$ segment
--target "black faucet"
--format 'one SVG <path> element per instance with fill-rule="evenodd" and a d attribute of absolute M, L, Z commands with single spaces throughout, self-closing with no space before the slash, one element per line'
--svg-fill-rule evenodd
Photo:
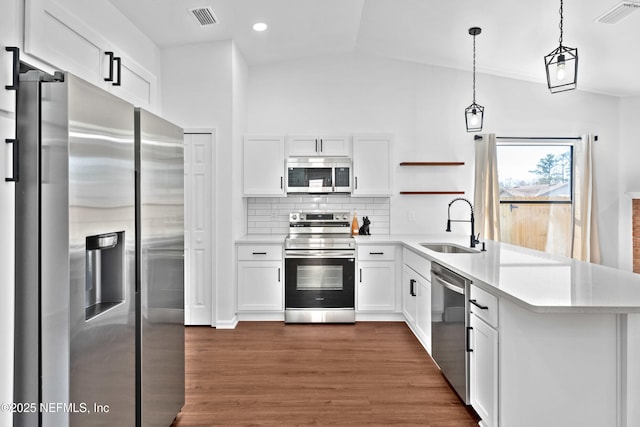
<path fill-rule="evenodd" d="M 479 233 L 477 239 L 475 235 L 474 224 L 474 213 L 473 206 L 471 202 L 465 198 L 454 198 L 448 205 L 448 215 L 446 232 L 451 232 L 451 222 L 470 222 L 471 226 L 470 247 L 475 249 L 476 244 L 479 243 Z M 463 201 L 469 204 L 470 208 L 470 220 L 450 220 L 450 209 L 451 205 L 458 201 Z"/>

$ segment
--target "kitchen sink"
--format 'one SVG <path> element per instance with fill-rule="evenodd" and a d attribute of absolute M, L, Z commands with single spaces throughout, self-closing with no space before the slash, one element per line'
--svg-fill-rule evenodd
<path fill-rule="evenodd" d="M 421 243 L 420 245 L 425 248 L 436 252 L 445 253 L 479 253 L 479 251 L 471 248 L 449 243 Z"/>

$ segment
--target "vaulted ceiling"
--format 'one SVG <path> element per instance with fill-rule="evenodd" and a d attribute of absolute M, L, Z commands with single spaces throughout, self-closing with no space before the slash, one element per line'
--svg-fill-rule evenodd
<path fill-rule="evenodd" d="M 545 77 L 543 57 L 559 45 L 559 0 L 241 0 L 109 0 L 161 48 L 193 43 L 233 39 L 250 65 L 314 56 L 350 52 L 359 52 L 408 61 L 471 70 L 472 54 L 472 39 L 467 29 L 478 25 L 483 31 L 477 38 L 477 68 L 479 72 L 544 83 Z M 564 45 L 579 48 L 579 89 L 620 96 L 640 96 L 640 49 L 636 46 L 640 39 L 640 8 L 616 24 L 597 23 L 595 19 L 616 5 L 621 0 L 564 0 Z M 219 23 L 201 28 L 188 9 L 211 6 Z M 270 28 L 260 33 L 253 31 L 252 25 L 259 21 L 267 23 Z"/>

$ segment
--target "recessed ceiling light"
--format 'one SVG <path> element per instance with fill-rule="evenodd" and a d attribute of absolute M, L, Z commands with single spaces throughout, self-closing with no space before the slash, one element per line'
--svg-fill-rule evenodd
<path fill-rule="evenodd" d="M 258 22 L 253 25 L 253 29 L 256 31 L 260 32 L 266 30 L 268 26 L 267 25 L 267 24 L 262 22 Z"/>

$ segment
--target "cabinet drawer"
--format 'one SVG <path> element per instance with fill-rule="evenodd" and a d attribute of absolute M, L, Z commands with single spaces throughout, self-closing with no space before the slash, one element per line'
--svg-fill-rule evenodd
<path fill-rule="evenodd" d="M 498 326 L 498 301 L 497 297 L 477 287 L 472 285 L 470 291 L 470 311 L 496 329 Z"/>
<path fill-rule="evenodd" d="M 282 260 L 282 245 L 266 245 L 252 244 L 250 245 L 238 245 L 237 252 L 239 261 L 252 261 L 275 260 Z"/>
<path fill-rule="evenodd" d="M 395 245 L 358 245 L 358 261 L 371 260 L 380 260 L 391 261 L 395 259 Z"/>
<path fill-rule="evenodd" d="M 403 262 L 409 267 L 422 276 L 426 279 L 430 281 L 430 276 L 431 262 L 419 255 L 407 249 L 403 249 Z"/>

